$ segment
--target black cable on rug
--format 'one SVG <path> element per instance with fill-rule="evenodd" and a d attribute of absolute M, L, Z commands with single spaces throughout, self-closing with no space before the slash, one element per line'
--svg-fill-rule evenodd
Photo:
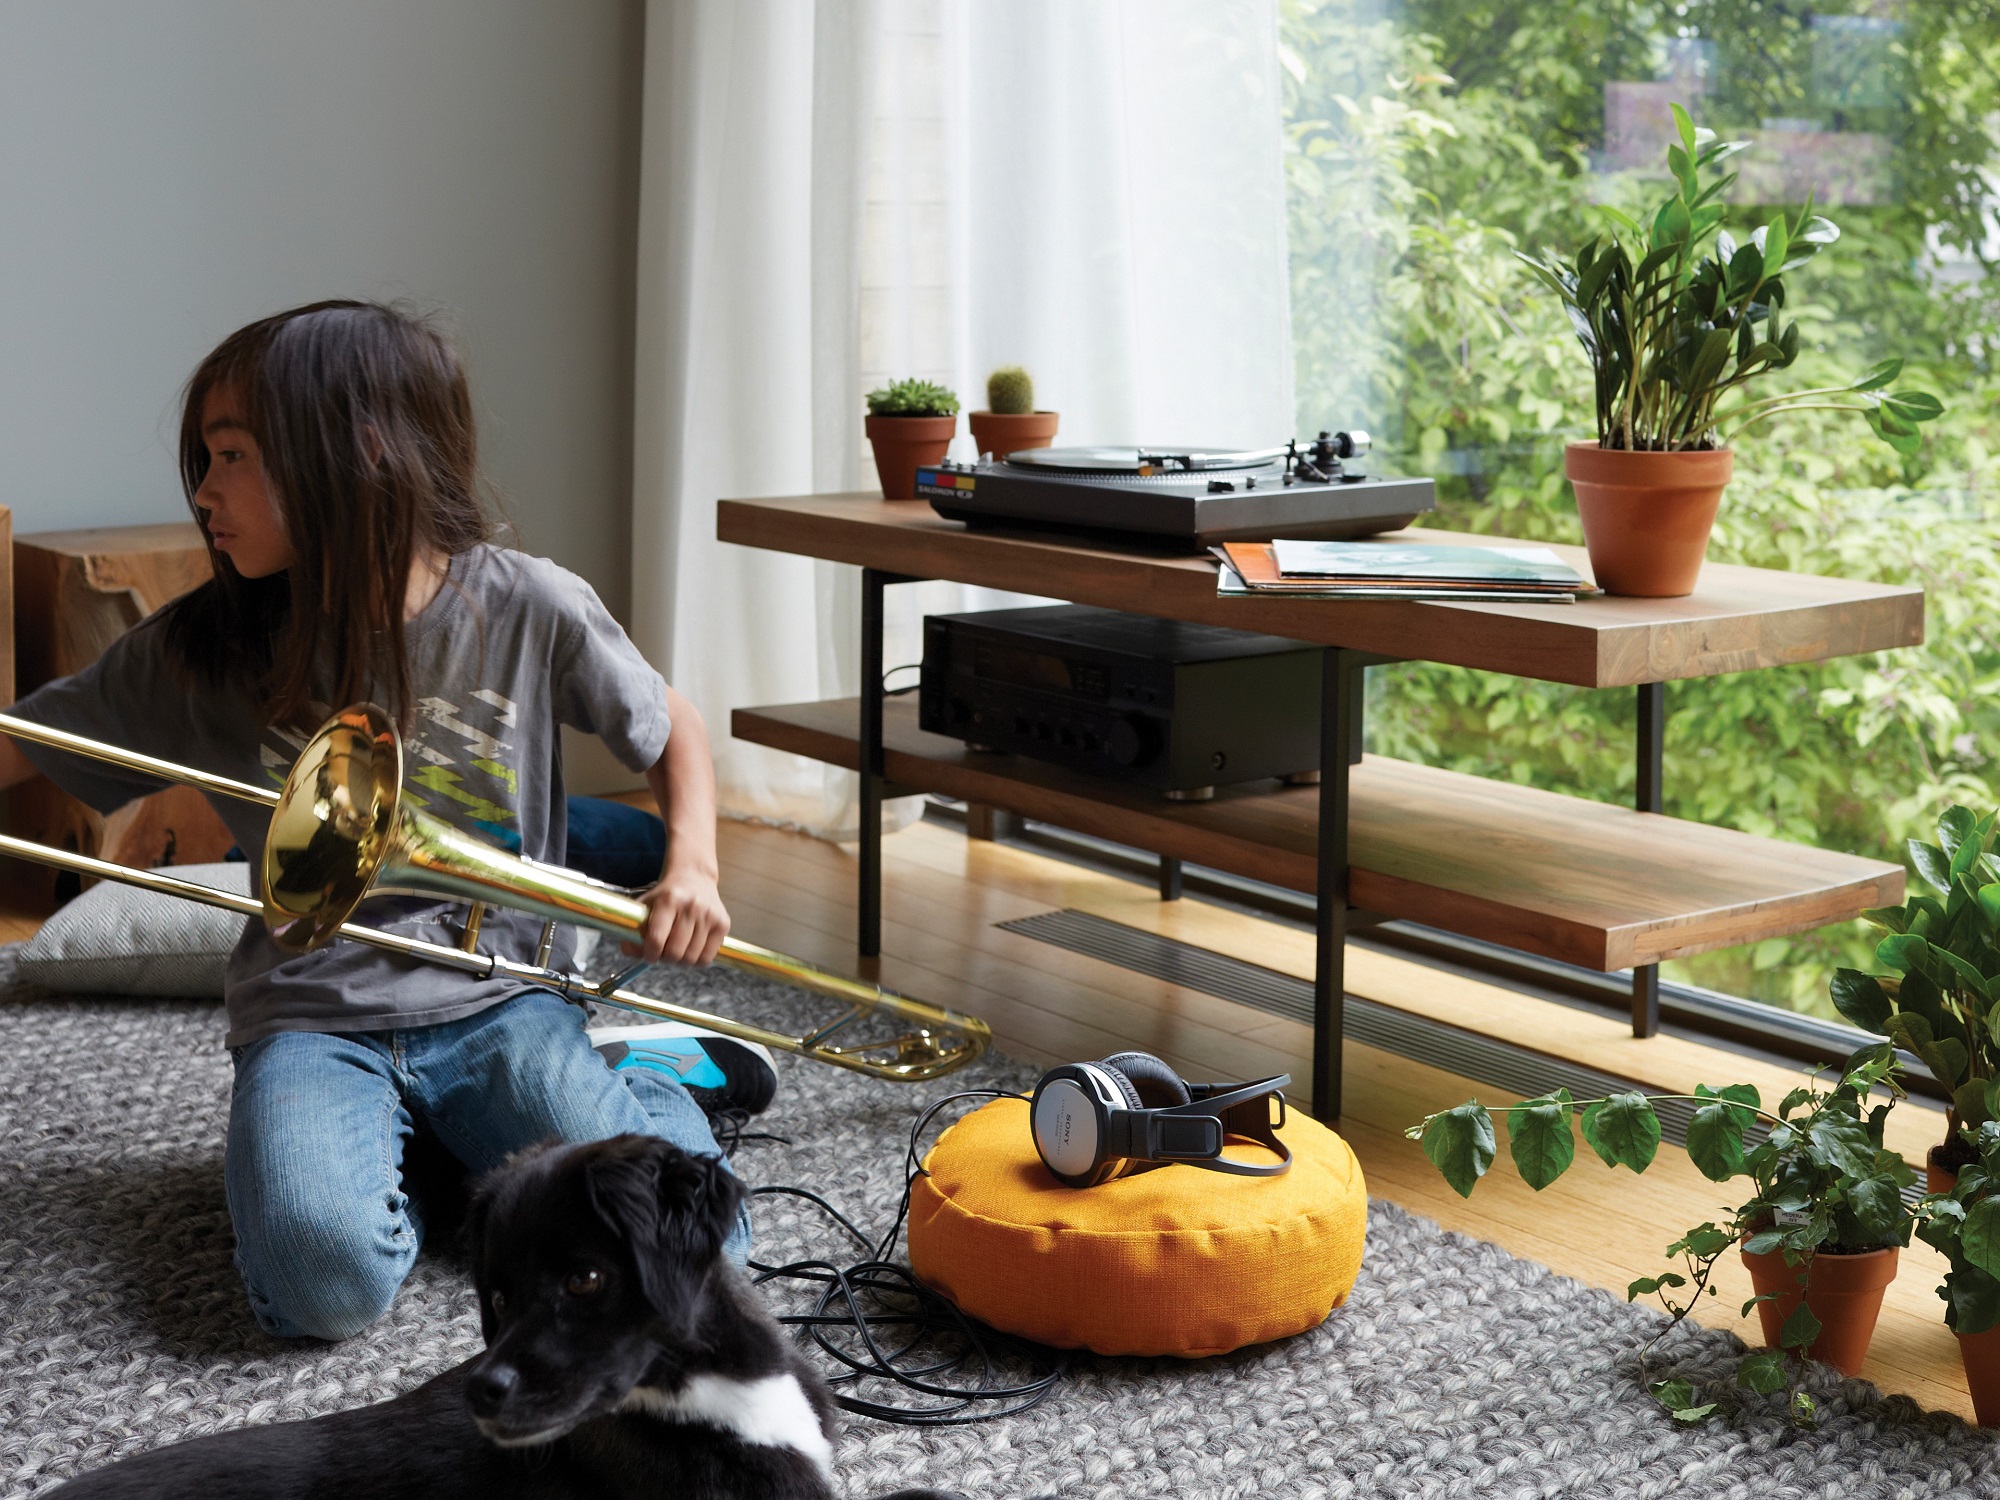
<path fill-rule="evenodd" d="M 1007 1090 L 977 1090 L 950 1095 L 925 1107 L 912 1128 L 906 1154 L 908 1173 L 895 1219 L 879 1240 L 873 1240 L 823 1197 L 805 1188 L 774 1186 L 751 1189 L 751 1197 L 789 1196 L 814 1204 L 862 1248 L 865 1258 L 847 1266 L 816 1258 L 778 1266 L 749 1261 L 756 1282 L 795 1280 L 819 1289 L 812 1312 L 780 1316 L 779 1322 L 804 1329 L 817 1347 L 845 1370 L 828 1378 L 837 1403 L 846 1410 L 881 1421 L 918 1426 L 960 1425 L 1017 1414 L 1038 1405 L 1059 1383 L 1068 1365 L 1064 1354 L 994 1330 L 971 1319 L 946 1298 L 918 1282 L 907 1266 L 889 1259 L 906 1222 L 915 1180 L 926 1174 L 917 1154 L 920 1138 L 934 1117 L 947 1106 L 964 1100 L 1026 1097 Z M 925 1404 L 908 1404 L 856 1394 L 885 1384 L 925 1398 Z M 1007 1380 L 1003 1372 L 1025 1366 L 1025 1378 Z"/>

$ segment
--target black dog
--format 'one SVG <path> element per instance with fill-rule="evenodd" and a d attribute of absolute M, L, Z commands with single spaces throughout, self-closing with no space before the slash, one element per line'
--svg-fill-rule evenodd
<path fill-rule="evenodd" d="M 544 1146 L 518 1156 L 483 1183 L 467 1219 L 487 1350 L 396 1400 L 314 1420 L 217 1434 L 143 1454 L 72 1481 L 50 1497 L 218 1500 L 391 1500 L 579 1500 L 583 1497 L 674 1497 L 678 1500 L 830 1500 L 832 1403 L 824 1385 L 720 1252 L 742 1202 L 742 1186 L 722 1165 L 649 1137 L 627 1136 L 584 1146 Z M 882 1500 L 963 1500 L 931 1490 L 904 1490 Z"/>

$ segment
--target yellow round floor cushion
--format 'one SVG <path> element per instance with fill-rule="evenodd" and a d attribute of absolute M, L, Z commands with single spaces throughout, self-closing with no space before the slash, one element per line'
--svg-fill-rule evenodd
<path fill-rule="evenodd" d="M 1115 1355 L 1212 1355 L 1315 1328 L 1348 1295 L 1361 1267 L 1367 1193 L 1359 1164 L 1342 1138 L 1303 1114 L 1292 1113 L 1279 1133 L 1294 1154 L 1291 1170 L 1277 1177 L 1249 1179 L 1177 1164 L 1085 1189 L 1066 1188 L 1042 1165 L 1031 1138 L 1027 1102 L 1002 1098 L 966 1116 L 941 1135 L 913 1189 L 906 1240 L 916 1276 L 989 1325 L 1051 1345 Z"/>

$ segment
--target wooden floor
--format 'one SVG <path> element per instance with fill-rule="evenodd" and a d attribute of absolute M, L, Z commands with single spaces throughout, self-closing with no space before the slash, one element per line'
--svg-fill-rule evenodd
<path fill-rule="evenodd" d="M 858 966 L 854 951 L 855 865 L 852 850 L 769 828 L 725 823 L 722 836 L 723 889 L 738 936 L 984 1016 L 1009 1054 L 1038 1061 L 1090 1060 L 1132 1046 L 1157 1053 L 1192 1078 L 1256 1077 L 1283 1070 L 1310 1080 L 1307 1027 L 999 929 L 996 923 L 1064 907 L 1090 912 L 1310 980 L 1314 952 L 1310 933 L 1191 899 L 1162 904 L 1153 889 L 1019 848 L 974 840 L 931 822 L 886 837 L 883 958 Z M 1630 1280 L 1665 1268 L 1659 1251 L 1682 1229 L 1726 1213 L 1725 1189 L 1700 1177 L 1682 1151 L 1667 1145 L 1643 1178 L 1604 1168 L 1580 1145 L 1578 1166 L 1550 1189 L 1535 1195 L 1502 1159 L 1469 1201 L 1455 1195 L 1402 1132 L 1425 1114 L 1475 1096 L 1495 1106 L 1513 1097 L 1385 1052 L 1350 1042 L 1345 1063 L 1346 1114 L 1339 1127 L 1360 1158 L 1372 1193 L 1622 1296 Z M 1696 1083 L 1753 1082 L 1769 1102 L 1801 1080 L 1799 1070 L 1669 1035 L 1637 1042 L 1619 1019 L 1533 998 L 1357 947 L 1348 963 L 1349 992 L 1639 1080 L 1654 1091 L 1687 1092 Z M 1972 1416 L 1954 1340 L 1942 1323 L 1941 1258 L 1920 1244 L 1904 1252 L 1863 1374 L 1885 1390 L 1907 1394 L 1926 1406 Z M 1759 1341 L 1753 1322 L 1732 1316 L 1751 1293 L 1740 1261 L 1725 1257 L 1709 1321 Z M 1891 1119 L 1890 1143 L 1915 1163 L 1942 1132 L 1942 1113 L 1908 1106 Z"/>

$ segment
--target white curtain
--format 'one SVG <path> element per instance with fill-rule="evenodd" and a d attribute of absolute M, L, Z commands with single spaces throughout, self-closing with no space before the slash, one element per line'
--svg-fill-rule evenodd
<path fill-rule="evenodd" d="M 1024 364 L 1036 378 L 1037 404 L 1061 412 L 1060 443 L 1273 444 L 1289 435 L 1292 409 L 1275 0 L 649 0 L 635 380 L 634 638 L 710 723 L 728 813 L 853 837 L 852 777 L 729 739 L 733 707 L 853 695 L 858 689 L 858 572 L 849 568 L 716 542 L 716 499 L 872 489 L 876 481 L 861 429 L 866 390 L 909 374 L 949 383 L 967 409 L 985 406 L 984 375 L 998 363 Z M 890 590 L 885 664 L 917 662 L 922 614 L 990 606 L 1009 597 L 934 582 Z"/>

